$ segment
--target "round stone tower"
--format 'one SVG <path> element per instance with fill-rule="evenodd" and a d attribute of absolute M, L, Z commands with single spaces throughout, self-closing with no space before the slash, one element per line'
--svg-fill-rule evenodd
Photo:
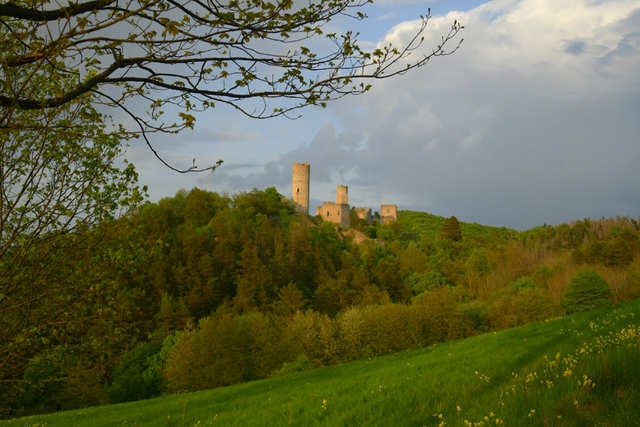
<path fill-rule="evenodd" d="M 348 204 L 348 186 L 340 185 L 341 186 L 337 186 L 336 195 L 336 203 L 339 204 Z"/>
<path fill-rule="evenodd" d="M 296 205 L 296 212 L 309 215 L 309 197 L 310 175 L 310 164 L 307 162 L 303 164 L 299 163 L 293 163 L 293 176 L 292 197 Z"/>

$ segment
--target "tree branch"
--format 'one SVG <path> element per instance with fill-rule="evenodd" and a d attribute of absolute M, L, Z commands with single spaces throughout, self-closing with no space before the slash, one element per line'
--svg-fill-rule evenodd
<path fill-rule="evenodd" d="M 74 89 L 58 97 L 40 100 L 12 98 L 0 94 L 0 106 L 5 107 L 17 107 L 24 110 L 33 110 L 45 108 L 55 108 L 74 100 L 107 80 L 108 76 L 120 68 L 125 68 L 134 65 L 140 65 L 146 59 L 133 58 L 135 59 L 118 60 L 114 61 L 110 66 L 101 73 L 87 80 L 83 83 L 79 85 Z"/>
<path fill-rule="evenodd" d="M 41 22 L 52 21 L 78 15 L 97 10 L 103 9 L 110 4 L 116 2 L 116 0 L 95 0 L 84 3 L 75 3 L 69 2 L 69 6 L 54 10 L 37 10 L 33 8 L 27 8 L 19 6 L 14 3 L 0 3 L 0 17 L 21 19 L 29 21 Z"/>

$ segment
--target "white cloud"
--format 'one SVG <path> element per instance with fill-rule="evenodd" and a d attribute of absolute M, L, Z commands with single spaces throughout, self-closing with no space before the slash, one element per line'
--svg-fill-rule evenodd
<path fill-rule="evenodd" d="M 405 138 L 422 137 L 438 131 L 442 128 L 442 123 L 436 113 L 434 113 L 429 105 L 417 106 L 415 111 L 405 119 L 400 121 L 398 125 L 401 137 Z"/>
<path fill-rule="evenodd" d="M 376 18 L 375 17 L 375 21 L 382 21 L 390 19 L 396 15 L 394 12 L 392 12 L 380 16 Z"/>
<path fill-rule="evenodd" d="M 361 179 L 342 183 L 350 185 L 350 194 L 372 194 L 367 201 L 374 208 L 378 203 L 373 194 L 391 194 L 400 202 L 444 215 L 456 214 L 464 220 L 523 228 L 587 217 L 633 214 L 640 212 L 639 170 L 631 160 L 640 156 L 637 138 L 640 126 L 635 118 L 640 117 L 640 54 L 640 1 L 611 1 L 607 2 L 539 0 L 505 1 L 490 2 L 468 12 L 455 12 L 432 18 L 424 48 L 425 54 L 456 19 L 465 25 L 463 47 L 451 57 L 437 58 L 422 69 L 393 80 L 378 83 L 367 97 L 345 100 L 333 106 L 347 131 L 368 133 L 364 149 L 327 160 L 353 168 Z M 395 26 L 379 44 L 402 45 L 414 34 L 420 23 L 411 20 Z M 333 143 L 319 134 L 319 138 L 330 151 Z M 357 109 L 362 102 L 370 108 Z"/>
<path fill-rule="evenodd" d="M 169 173 L 171 185 L 188 188 L 196 184 L 215 191 L 232 191 L 275 186 L 287 196 L 291 189 L 291 163 L 311 162 L 311 199 L 319 202 L 335 198 L 335 185 L 347 184 L 352 204 L 376 209 L 383 202 L 445 216 L 456 215 L 460 220 L 525 229 L 544 223 L 557 223 L 587 217 L 640 214 L 640 168 L 636 167 L 640 154 L 640 54 L 640 0 L 614 0 L 599 2 L 588 0 L 494 0 L 467 11 L 434 16 L 428 27 L 422 53 L 429 53 L 457 19 L 466 27 L 460 35 L 466 39 L 455 55 L 433 59 L 427 66 L 396 78 L 374 82 L 373 90 L 361 97 L 345 98 L 322 110 L 305 110 L 305 117 L 297 121 L 253 122 L 216 117 L 221 124 L 205 132 L 180 135 L 180 139 L 162 142 L 160 148 L 179 163 L 190 162 L 193 156 L 175 154 L 173 148 L 186 144 L 204 160 L 225 158 L 226 164 L 212 175 L 177 178 Z M 401 45 L 414 35 L 420 23 L 409 20 L 392 28 L 379 43 Z M 202 141 L 228 141 L 208 145 Z"/>

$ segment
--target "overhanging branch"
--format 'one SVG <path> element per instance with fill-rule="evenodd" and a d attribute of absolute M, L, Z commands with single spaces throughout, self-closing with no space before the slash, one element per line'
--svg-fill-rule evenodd
<path fill-rule="evenodd" d="M 19 6 L 14 3 L 0 3 L 0 17 L 20 19 L 31 21 L 40 22 L 53 21 L 83 14 L 89 12 L 102 9 L 116 1 L 117 0 L 97 0 L 84 3 L 69 3 L 69 6 L 54 10 L 37 10 L 33 8 L 27 8 Z"/>

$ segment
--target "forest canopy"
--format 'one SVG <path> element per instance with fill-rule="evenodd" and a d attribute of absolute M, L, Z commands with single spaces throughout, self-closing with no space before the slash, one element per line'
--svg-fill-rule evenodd
<path fill-rule="evenodd" d="M 181 244 L 182 230 L 173 228 L 172 235 L 146 239 L 138 221 L 146 215 L 156 220 L 149 206 L 139 207 L 147 188 L 138 188 L 135 168 L 122 159 L 130 138 L 142 136 L 154 155 L 160 159 L 147 136 L 155 131 L 175 133 L 195 125 L 195 113 L 225 104 L 252 118 L 291 116 L 298 109 L 369 90 L 369 80 L 394 76 L 425 65 L 430 59 L 453 53 L 458 47 L 449 45 L 463 27 L 456 21 L 430 53 L 417 55 L 429 16 L 423 16 L 421 28 L 407 46 L 385 46 L 369 51 L 359 48 L 355 33 L 325 34 L 323 28 L 336 15 L 365 19 L 359 8 L 368 2 L 357 0 L 319 1 L 300 7 L 289 0 L 212 2 L 160 0 L 88 0 L 63 6 L 56 2 L 20 0 L 0 3 L 0 284 L 0 407 L 7 411 L 16 403 L 28 407 L 39 401 L 32 396 L 52 396 L 48 404 L 58 407 L 103 401 L 104 395 L 66 390 L 86 381 L 109 381 L 113 364 L 131 344 L 156 328 L 156 311 L 169 314 L 158 321 L 167 332 L 184 327 L 186 319 L 198 320 L 223 303 L 233 301 L 238 310 L 250 311 L 283 294 L 289 311 L 299 306 L 292 288 L 281 288 L 279 278 L 262 281 L 275 245 L 258 244 L 258 234 L 271 238 L 277 228 L 273 219 L 290 217 L 290 208 L 275 191 L 252 193 L 252 197 L 201 195 L 220 202 L 208 205 L 232 216 L 218 221 L 255 236 L 254 246 L 247 245 L 244 235 L 234 237 L 219 266 L 207 263 L 201 248 L 194 256 L 201 262 L 193 279 L 184 275 L 195 268 L 189 262 L 155 277 L 157 288 L 147 289 L 145 265 L 152 259 L 165 261 L 173 256 L 166 244 Z M 185 227 L 184 233 L 197 241 L 217 231 L 208 224 L 218 211 L 198 211 L 189 205 L 187 217 L 166 213 L 166 220 L 199 224 L 197 231 Z M 166 167 L 178 172 L 214 170 L 221 162 L 207 166 Z M 116 107 L 130 118 L 115 125 L 106 107 Z M 253 226 L 247 230 L 237 214 Z M 222 275 L 213 277 L 212 268 L 218 268 Z M 204 248 L 215 249 L 208 241 Z M 195 206 L 204 202 L 189 200 Z M 326 225 L 322 232 L 331 235 Z"/>
<path fill-rule="evenodd" d="M 68 319 L 65 330 L 50 335 L 23 355 L 30 361 L 1 384 L 13 396 L 1 404 L 9 415 L 134 400 L 179 390 L 215 387 L 381 354 L 385 354 L 563 315 L 569 285 L 590 270 L 597 272 L 600 288 L 605 282 L 612 302 L 628 301 L 640 296 L 640 232 L 636 219 L 623 217 L 542 227 L 523 232 L 460 222 L 461 240 L 443 239 L 439 234 L 451 227 L 451 221 L 424 213 L 399 211 L 397 223 L 372 225 L 377 236 L 386 235 L 386 240 L 365 239 L 361 244 L 330 222 L 294 213 L 292 202 L 271 188 L 233 194 L 215 193 L 196 188 L 153 203 L 146 203 L 109 226 L 85 231 L 100 241 L 80 258 L 81 273 L 92 280 L 95 291 Z M 59 309 L 58 293 L 43 297 L 43 308 Z M 71 288 L 81 277 L 70 275 L 62 284 Z M 85 320 L 74 325 L 74 315 Z"/>

